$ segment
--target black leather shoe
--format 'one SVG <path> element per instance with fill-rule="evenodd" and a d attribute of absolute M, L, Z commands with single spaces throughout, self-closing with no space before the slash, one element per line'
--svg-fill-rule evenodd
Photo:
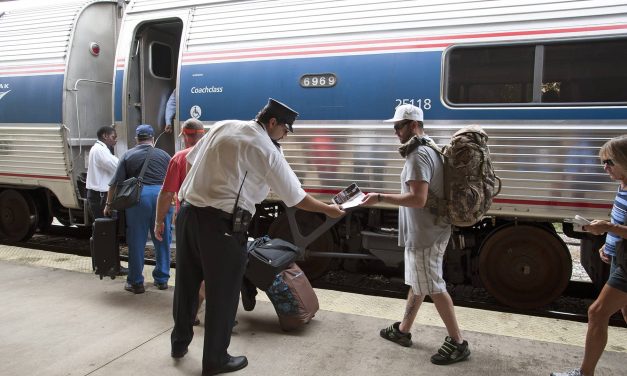
<path fill-rule="evenodd" d="M 171 352 L 171 357 L 176 359 L 180 359 L 184 357 L 187 354 L 188 350 L 186 347 L 185 349 L 181 351 L 177 351 L 173 350 Z"/>
<path fill-rule="evenodd" d="M 233 372 L 245 368 L 248 364 L 247 358 L 244 356 L 235 356 L 237 357 L 230 356 L 229 360 L 226 364 L 219 368 L 214 370 L 205 370 L 202 372 L 202 376 L 209 376 L 224 373 Z"/>
<path fill-rule="evenodd" d="M 152 284 L 160 290 L 164 290 L 168 289 L 168 285 L 167 283 L 163 283 L 153 282 L 154 283 Z"/>
<path fill-rule="evenodd" d="M 140 294 L 145 292 L 145 289 L 143 284 L 133 284 L 126 282 L 125 285 L 124 289 L 127 291 L 132 292 L 135 294 Z"/>
<path fill-rule="evenodd" d="M 243 307 L 245 311 L 251 311 L 255 308 L 257 291 L 256 287 L 250 282 L 246 279 L 244 279 L 241 288 L 241 298 Z"/>

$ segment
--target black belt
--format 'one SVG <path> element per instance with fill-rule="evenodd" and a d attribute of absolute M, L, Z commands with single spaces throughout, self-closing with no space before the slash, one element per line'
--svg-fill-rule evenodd
<path fill-rule="evenodd" d="M 225 219 L 231 221 L 233 217 L 233 215 L 232 214 L 216 208 L 209 206 L 201 207 L 195 206 L 186 201 L 181 202 L 181 206 L 191 207 L 211 215 L 215 215 L 223 219 Z"/>
<path fill-rule="evenodd" d="M 100 195 L 98 196 L 103 197 L 107 196 L 108 192 L 103 192 L 90 189 L 87 189 L 88 192 L 93 192 L 95 194 Z"/>

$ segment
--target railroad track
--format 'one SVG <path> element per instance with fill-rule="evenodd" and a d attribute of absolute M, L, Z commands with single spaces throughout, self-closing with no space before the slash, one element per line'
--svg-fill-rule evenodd
<path fill-rule="evenodd" d="M 487 310 L 553 318 L 563 320 L 587 322 L 587 309 L 596 297 L 596 293 L 590 283 L 571 281 L 563 296 L 542 309 L 522 310 L 501 305 L 483 289 L 467 285 L 459 286 L 449 286 L 449 291 L 456 305 L 466 307 Z M 332 270 L 322 277 L 312 282 L 313 287 L 376 296 L 406 299 L 408 288 L 403 282 L 401 278 L 393 276 L 389 277 L 378 273 L 352 273 L 341 270 Z M 58 226 L 52 226 L 45 234 L 37 233 L 29 241 L 12 244 L 21 247 L 84 256 L 90 256 L 90 229 Z M 627 327 L 622 317 L 618 313 L 610 319 L 610 325 L 618 327 Z M 148 248 L 145 264 L 154 265 L 155 260 L 150 257 L 151 252 Z M 127 257 L 122 254 L 121 259 L 128 262 Z M 177 267 L 172 259 L 172 267 Z"/>

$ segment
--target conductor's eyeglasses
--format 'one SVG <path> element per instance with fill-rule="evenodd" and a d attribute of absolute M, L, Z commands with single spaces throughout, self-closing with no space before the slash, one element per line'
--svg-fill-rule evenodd
<path fill-rule="evenodd" d="M 612 159 L 604 159 L 606 160 L 602 160 L 602 164 L 605 165 L 609 165 L 607 166 L 613 167 L 615 165 Z"/>

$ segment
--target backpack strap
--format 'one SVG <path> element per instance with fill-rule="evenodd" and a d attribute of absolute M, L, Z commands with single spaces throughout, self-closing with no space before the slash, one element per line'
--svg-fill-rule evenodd
<path fill-rule="evenodd" d="M 445 199 L 439 198 L 433 190 L 429 187 L 428 193 L 427 200 L 425 204 L 425 208 L 428 208 L 431 213 L 437 217 L 435 223 L 438 224 L 444 219 L 447 218 L 447 203 Z M 422 145 L 426 146 L 430 148 L 436 152 L 440 157 L 442 162 L 443 170 L 443 174 L 445 174 L 445 170 L 446 156 L 434 141 L 429 138 L 423 138 Z M 446 183 L 442 186 L 446 190 Z M 446 198 L 446 191 L 445 195 Z"/>

